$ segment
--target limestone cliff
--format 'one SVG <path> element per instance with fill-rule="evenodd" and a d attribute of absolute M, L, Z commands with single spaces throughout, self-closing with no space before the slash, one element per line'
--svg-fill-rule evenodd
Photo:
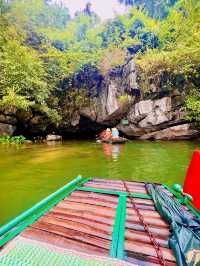
<path fill-rule="evenodd" d="M 137 71 L 136 66 L 133 60 L 130 60 L 121 70 L 120 74 L 114 75 L 108 75 L 105 79 L 103 85 L 104 87 L 97 101 L 96 120 L 97 123 L 113 126 L 113 125 L 117 126 L 120 131 L 129 137 L 143 139 L 163 139 L 167 140 L 182 139 L 189 139 L 198 137 L 200 132 L 196 129 L 194 129 L 193 125 L 187 121 L 183 106 L 184 102 L 184 95 L 177 90 L 172 92 L 168 92 L 163 95 L 161 89 L 154 87 L 152 92 L 144 93 L 140 96 L 134 95 L 133 91 L 139 87 L 137 80 Z M 125 101 L 121 101 L 122 98 L 126 95 Z"/>
<path fill-rule="evenodd" d="M 143 139 L 164 139 L 168 140 L 179 139 L 189 139 L 198 137 L 200 132 L 196 129 L 185 119 L 185 114 L 183 106 L 184 102 L 184 95 L 177 90 L 172 92 L 171 91 L 163 93 L 160 88 L 152 87 L 146 94 L 139 89 L 137 68 L 133 59 L 129 59 L 125 65 L 111 70 L 103 77 L 95 72 L 95 76 L 93 80 L 93 74 L 89 73 L 89 84 L 91 84 L 91 91 L 99 90 L 97 95 L 93 96 L 93 104 L 89 106 L 80 108 L 75 111 L 67 121 L 64 117 L 60 124 L 56 126 L 51 125 L 48 119 L 42 113 L 26 112 L 21 112 L 14 110 L 0 110 L 0 134 L 13 134 L 13 132 L 21 133 L 27 135 L 45 135 L 49 133 L 56 132 L 66 137 L 72 134 L 83 135 L 89 132 L 94 135 L 107 127 L 117 126 L 120 131 L 125 135 L 132 138 Z M 83 73 L 80 86 L 84 83 L 85 78 Z"/>

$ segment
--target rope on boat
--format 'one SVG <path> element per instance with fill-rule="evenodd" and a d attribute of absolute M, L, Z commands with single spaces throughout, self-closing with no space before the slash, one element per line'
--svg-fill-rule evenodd
<path fill-rule="evenodd" d="M 137 207 L 133 197 L 130 197 L 130 199 L 132 206 L 136 213 L 139 219 L 145 230 L 149 236 L 150 239 L 156 252 L 158 259 L 160 263 L 161 264 L 159 265 L 166 266 L 166 263 L 163 254 L 162 249 L 161 251 L 160 245 L 156 240 L 154 236 L 150 230 L 148 225 L 144 220 L 144 219 L 143 215 L 142 215 Z M 122 181 L 125 188 L 128 194 L 129 193 L 130 195 L 130 192 L 127 185 L 125 181 Z"/>

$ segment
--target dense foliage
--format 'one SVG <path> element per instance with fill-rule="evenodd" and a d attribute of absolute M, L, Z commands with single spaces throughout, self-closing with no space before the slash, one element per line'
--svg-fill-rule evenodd
<path fill-rule="evenodd" d="M 6 1 L 0 0 L 0 108 L 12 108 L 16 110 L 38 112 L 42 113 L 53 123 L 58 123 L 65 115 L 63 110 L 72 110 L 67 113 L 72 114 L 74 110 L 73 102 L 80 106 L 88 102 L 90 94 L 89 88 L 75 90 L 73 79 L 80 76 L 89 69 L 100 72 L 96 76 L 100 79 L 101 74 L 106 76 L 110 69 L 124 64 L 127 55 L 135 56 L 140 72 L 140 85 L 143 91 L 150 91 L 154 88 L 170 91 L 179 88 L 186 96 L 186 107 L 189 112 L 187 116 L 191 119 L 199 120 L 199 113 L 200 59 L 200 4 L 198 0 L 168 0 L 164 1 L 156 0 L 119 0 L 120 3 L 130 6 L 127 14 L 121 15 L 107 21 L 103 21 L 92 11 L 91 4 L 87 4 L 84 10 L 77 12 L 73 18 L 70 17 L 68 9 L 62 4 L 57 4 L 53 1 L 35 0 L 18 0 Z"/>
<path fill-rule="evenodd" d="M 152 1 L 146 0 L 118 0 L 119 2 L 124 4 L 128 6 L 135 6 L 142 11 L 147 13 L 150 16 L 159 19 L 163 19 L 169 14 L 170 10 L 170 8 L 178 1 L 176 0 L 161 0 L 163 1 L 157 0 L 150 0 Z"/>

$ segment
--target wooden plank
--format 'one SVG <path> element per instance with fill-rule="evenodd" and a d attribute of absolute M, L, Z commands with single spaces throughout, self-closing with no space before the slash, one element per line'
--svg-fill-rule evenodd
<path fill-rule="evenodd" d="M 126 188 L 124 186 L 118 187 L 117 187 L 113 185 L 114 186 L 110 186 L 99 184 L 91 184 L 86 183 L 83 187 L 93 188 L 98 189 L 107 190 L 111 190 L 117 192 L 117 191 L 122 192 L 127 192 Z M 130 188 L 129 192 L 132 193 L 140 193 L 146 195 L 147 195 L 147 193 L 146 189 Z"/>
<path fill-rule="evenodd" d="M 105 207 L 116 208 L 116 204 L 115 202 L 111 202 L 107 200 L 103 199 L 101 201 L 97 200 L 93 201 L 95 200 L 91 198 L 86 198 L 70 196 L 70 197 L 67 198 L 63 201 L 70 203 L 68 202 L 83 203 L 93 205 L 103 206 Z"/>
<path fill-rule="evenodd" d="M 126 261 L 135 265 L 139 265 L 152 266 L 160 266 L 160 264 L 155 262 L 146 261 L 145 259 L 147 258 L 143 257 L 138 257 L 138 255 L 137 253 L 135 254 L 136 253 L 132 254 L 131 252 L 127 252 L 127 254 Z"/>
<path fill-rule="evenodd" d="M 124 186 L 120 186 L 110 185 L 110 186 L 102 184 L 87 184 L 82 187 L 85 187 L 100 189 L 106 190 L 121 191 L 126 192 L 126 188 Z M 134 188 L 130 188 L 130 190 L 135 191 L 137 191 L 134 193 L 145 193 L 145 194 L 147 193 L 145 189 L 136 187 Z"/>
<path fill-rule="evenodd" d="M 103 198 L 101 200 L 93 198 L 89 197 L 76 196 L 72 195 L 71 196 L 67 198 L 64 200 L 78 203 L 86 203 L 92 205 L 104 206 L 107 207 L 116 208 L 117 202 L 108 200 Z M 136 204 L 136 207 L 139 208 L 149 210 L 156 210 L 153 204 L 144 204 L 141 202 L 145 200 L 140 200 L 139 203 Z M 129 200 L 129 203 L 127 203 L 127 207 L 131 208 L 132 206 L 131 202 Z M 94 194 L 98 194 L 100 193 L 96 193 Z M 137 202 L 139 201 L 134 201 Z M 93 200 L 95 199 L 95 201 Z"/>
<path fill-rule="evenodd" d="M 81 224 L 83 226 L 85 225 L 87 227 L 97 228 L 98 231 L 98 227 L 99 228 L 104 231 L 111 235 L 112 233 L 112 226 L 110 225 L 105 224 L 101 222 L 97 222 L 93 219 L 87 220 L 89 219 L 85 219 L 81 217 L 80 217 L 77 219 L 72 219 L 74 218 L 69 219 L 66 215 L 64 216 L 58 216 L 58 215 L 54 213 L 50 213 L 45 215 L 40 219 L 44 218 L 43 217 L 57 220 L 65 222 L 74 222 L 74 224 Z"/>
<path fill-rule="evenodd" d="M 70 197 L 67 198 L 70 199 L 71 197 L 75 197 L 83 199 L 90 199 L 94 201 L 94 200 L 103 201 L 107 201 L 112 203 L 113 205 L 115 202 L 116 206 L 118 201 L 118 196 L 116 196 L 105 194 L 91 192 L 81 191 L 76 191 L 72 193 Z M 150 199 L 146 199 L 134 198 L 134 200 L 136 204 L 140 204 L 144 206 L 149 205 L 155 208 L 154 205 L 153 201 Z M 130 198 L 127 198 L 127 206 L 130 207 L 132 206 Z"/>
<path fill-rule="evenodd" d="M 135 185 L 143 187 L 145 187 L 147 183 L 143 182 L 133 181 L 129 181 L 125 180 L 125 183 L 128 185 Z"/>
<path fill-rule="evenodd" d="M 129 181 L 123 181 L 125 182 L 127 186 L 135 186 L 139 187 L 144 188 L 146 187 L 146 183 L 141 182 Z"/>
<path fill-rule="evenodd" d="M 157 255 L 155 249 L 152 245 L 136 241 L 133 242 L 133 241 L 126 240 L 125 243 L 125 250 L 130 251 L 137 253 L 147 255 L 145 256 L 150 256 L 157 257 Z M 171 250 L 167 248 L 160 247 L 161 250 L 163 254 L 164 259 L 174 262 L 176 262 L 175 258 Z"/>
<path fill-rule="evenodd" d="M 92 180 L 86 183 L 89 184 L 94 185 L 92 184 L 101 185 L 106 185 L 110 186 L 112 184 L 117 187 L 117 186 L 121 186 L 124 184 L 121 182 L 117 182 L 109 180 L 111 181 L 108 180 L 107 182 L 101 182 Z"/>
<path fill-rule="evenodd" d="M 159 213 L 158 212 L 153 210 L 149 210 L 139 209 L 140 212 L 144 217 L 157 218 L 161 220 L 163 220 Z M 133 209 L 133 207 L 131 208 L 127 208 L 127 214 L 130 215 L 135 215 L 136 213 L 135 209 Z"/>
<path fill-rule="evenodd" d="M 90 182 L 105 183 L 113 183 L 114 184 L 115 183 L 120 184 L 123 182 L 121 180 L 115 179 L 107 179 L 95 177 L 95 179 L 94 177 L 91 181 L 90 179 Z"/>
<path fill-rule="evenodd" d="M 55 217 L 60 219 L 72 221 L 81 223 L 92 226 L 97 226 L 106 227 L 108 231 L 109 230 L 112 231 L 112 226 L 113 222 L 109 224 L 104 221 L 103 222 L 101 218 L 98 220 L 95 219 L 97 218 L 93 216 L 88 218 L 83 217 L 79 216 L 71 215 L 64 213 L 65 214 L 61 213 L 52 211 L 48 213 L 51 217 Z"/>
<path fill-rule="evenodd" d="M 89 184 L 85 184 L 83 187 L 93 188 L 97 189 L 108 190 L 117 191 L 115 192 L 119 191 L 122 192 L 126 192 L 125 188 L 123 187 L 119 188 L 114 186 L 113 184 L 113 186 L 109 186 L 101 184 L 91 184 L 93 185 Z"/>
<path fill-rule="evenodd" d="M 116 182 L 116 179 L 115 181 L 111 180 L 107 180 L 106 182 L 106 180 L 102 182 L 91 181 L 88 183 L 86 184 L 97 185 L 102 185 L 106 186 L 105 185 L 109 187 L 123 187 L 124 189 L 124 182 L 122 181 Z M 133 182 L 125 181 L 126 185 L 132 189 L 140 189 L 144 190 L 145 189 L 146 191 L 146 184 L 141 182 L 142 183 L 138 182 Z"/>
<path fill-rule="evenodd" d="M 82 242 L 69 239 L 53 233 L 45 232 L 45 231 L 32 228 L 29 227 L 24 231 L 20 234 L 24 237 L 29 238 L 27 239 L 32 239 L 50 244 L 60 247 L 68 249 L 86 253 L 86 254 L 103 255 L 105 256 L 108 255 L 108 250 L 104 249 L 103 246 L 99 247 L 87 244 Z"/>
<path fill-rule="evenodd" d="M 140 253 L 141 254 L 134 252 L 127 252 L 127 258 L 126 260 L 131 263 L 138 265 L 153 266 L 160 266 L 160 262 L 158 258 L 157 257 L 149 256 L 145 255 Z M 177 266 L 176 262 L 172 262 L 172 261 L 165 260 L 165 265 L 168 266 Z"/>
<path fill-rule="evenodd" d="M 86 211 L 78 210 L 68 209 L 66 208 L 56 207 L 52 209 L 51 212 L 59 213 L 60 214 L 73 216 L 77 217 L 81 217 L 86 219 L 90 219 L 95 221 L 99 221 L 106 224 L 113 225 L 114 221 L 114 215 L 110 215 L 102 214 L 97 211 L 90 211 L 84 210 Z"/>
<path fill-rule="evenodd" d="M 155 207 L 151 205 L 152 206 L 141 204 L 142 203 L 138 204 L 135 204 L 136 208 L 146 210 L 156 211 Z M 128 203 L 128 207 L 131 208 L 132 206 L 131 202 L 129 205 Z"/>
<path fill-rule="evenodd" d="M 146 243 L 151 245 L 152 243 L 152 241 L 151 241 L 149 236 L 148 235 L 145 231 L 143 232 L 135 230 L 130 229 L 126 229 L 126 235 L 125 233 L 126 239 L 126 240 L 135 242 L 135 241 L 137 242 L 141 242 L 145 244 Z M 167 240 L 157 237 L 159 236 L 154 235 L 154 237 L 159 244 L 163 247 L 168 248 L 168 238 Z"/>
<path fill-rule="evenodd" d="M 134 202 L 138 204 L 143 204 L 148 205 L 155 206 L 153 202 L 154 201 L 150 199 L 146 199 L 134 198 Z M 131 202 L 131 200 L 128 196 L 127 201 L 127 202 Z"/>
<path fill-rule="evenodd" d="M 92 185 L 99 186 L 106 186 L 110 188 L 111 187 L 115 187 L 113 188 L 119 189 L 123 188 L 124 190 L 124 183 L 115 183 L 109 182 L 111 183 L 99 182 L 95 182 L 92 181 L 85 183 L 84 186 L 94 186 Z M 145 188 L 145 186 L 138 185 L 133 183 L 134 184 L 127 184 L 127 183 L 126 181 L 127 186 L 131 188 L 132 189 L 144 190 Z"/>
<path fill-rule="evenodd" d="M 151 196 L 138 193 L 130 194 L 130 195 L 127 192 L 123 191 L 117 191 L 109 190 L 105 189 L 107 190 L 93 188 L 89 187 L 82 187 L 77 190 L 84 191 L 88 191 L 98 193 L 105 194 L 114 195 L 118 196 L 125 195 L 127 196 L 128 194 L 131 197 L 133 197 L 145 199 L 149 199 L 153 198 Z"/>
<path fill-rule="evenodd" d="M 100 200 L 98 201 L 105 200 L 111 202 L 116 203 L 117 206 L 118 200 L 118 196 L 115 195 L 103 194 L 93 192 L 83 191 L 76 191 L 72 193 L 70 197 L 72 196 L 76 197 L 85 198 L 90 199 L 88 198 L 95 200 Z"/>
<path fill-rule="evenodd" d="M 105 214 L 104 212 L 100 212 L 97 210 L 81 210 L 70 208 L 72 209 L 65 208 L 67 207 L 63 208 L 58 206 L 58 207 L 53 208 L 52 211 L 58 212 L 66 214 L 74 215 L 82 217 L 91 217 L 91 219 L 99 218 L 103 220 L 104 218 L 109 224 L 109 221 L 113 221 L 114 219 L 114 214 Z"/>
<path fill-rule="evenodd" d="M 169 238 L 170 232 L 168 228 L 167 229 L 165 228 L 154 227 L 150 225 L 149 224 L 149 228 L 150 232 L 151 232 L 156 236 L 160 237 L 160 238 L 168 240 Z M 126 227 L 127 229 L 131 229 L 139 231 L 145 232 L 145 230 L 143 226 L 143 224 L 142 226 L 138 220 L 138 223 L 134 222 L 126 222 Z"/>
<path fill-rule="evenodd" d="M 75 222 L 67 220 L 63 220 L 55 217 L 48 216 L 44 216 L 38 220 L 41 222 L 48 224 L 57 225 L 70 229 L 78 231 L 77 233 L 82 232 L 82 233 L 86 233 L 95 236 L 96 234 L 96 236 L 110 240 L 111 240 L 111 238 L 112 232 L 111 232 L 108 230 L 100 228 L 93 226 L 86 225 L 78 222 Z M 37 224 L 37 223 L 38 222 L 34 223 Z"/>
<path fill-rule="evenodd" d="M 53 233 L 57 235 L 65 237 L 65 238 L 74 240 L 89 244 L 99 247 L 104 247 L 104 249 L 109 250 L 110 245 L 110 241 L 106 239 L 96 236 L 81 232 L 78 232 L 75 230 L 63 227 L 63 226 L 51 224 L 48 224 L 44 222 L 37 222 L 30 227 L 33 228 L 41 230 L 46 232 Z"/>
<path fill-rule="evenodd" d="M 89 181 L 90 182 L 96 182 L 110 184 L 114 185 L 117 184 L 123 184 L 123 181 L 121 180 L 117 180 L 105 179 L 95 178 Z M 145 183 L 144 182 L 128 181 L 125 180 L 126 183 L 128 184 L 132 184 L 137 185 L 143 187 L 145 186 Z"/>
<path fill-rule="evenodd" d="M 110 208 L 101 206 L 90 205 L 88 204 L 74 203 L 70 202 L 70 204 L 65 202 L 66 201 L 62 201 L 56 206 L 63 208 L 75 210 L 89 211 L 98 212 L 98 213 L 110 216 L 114 216 L 115 214 L 115 210 L 114 208 Z"/>
<path fill-rule="evenodd" d="M 153 217 L 146 216 L 142 216 L 144 217 L 144 221 L 149 225 L 161 228 L 169 228 L 169 226 L 164 220 Z M 135 215 L 137 214 L 132 214 L 134 215 L 129 215 L 128 214 L 127 219 L 126 221 L 130 223 L 139 223 L 140 225 L 140 221 L 139 218 Z"/>
<path fill-rule="evenodd" d="M 136 188 L 132 186 L 127 185 L 128 191 L 130 191 L 130 193 L 138 193 L 145 194 L 145 195 L 149 193 L 147 192 L 146 188 Z"/>

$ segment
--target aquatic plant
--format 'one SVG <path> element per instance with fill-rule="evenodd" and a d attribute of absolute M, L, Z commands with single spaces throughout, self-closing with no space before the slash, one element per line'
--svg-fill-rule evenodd
<path fill-rule="evenodd" d="M 27 141 L 25 137 L 21 135 L 17 136 L 0 136 L 0 143 L 3 144 L 22 144 L 26 142 Z"/>

